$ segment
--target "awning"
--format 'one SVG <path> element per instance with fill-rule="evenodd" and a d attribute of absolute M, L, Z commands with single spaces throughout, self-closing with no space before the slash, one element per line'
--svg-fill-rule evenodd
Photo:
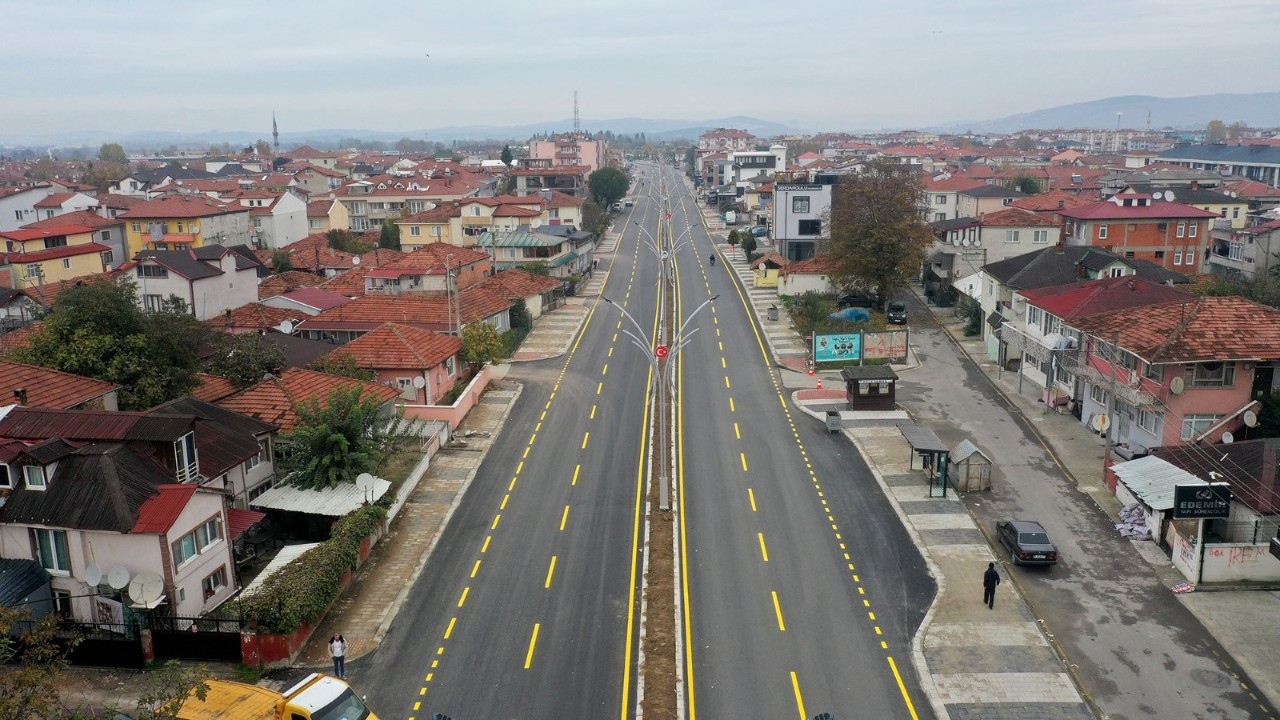
<path fill-rule="evenodd" d="M 550 261 L 549 265 L 553 267 L 557 267 L 567 263 L 577 258 L 579 254 L 571 251 Z"/>
<path fill-rule="evenodd" d="M 351 483 L 342 483 L 338 487 L 321 490 L 304 489 L 284 484 L 275 486 L 251 502 L 252 507 L 270 510 L 279 510 L 335 517 L 341 517 L 359 508 L 367 502 L 372 503 L 381 498 L 391 486 L 391 482 L 375 477 L 373 489 L 366 493 Z"/>
<path fill-rule="evenodd" d="M 949 452 L 949 448 L 943 443 L 931 429 L 921 427 L 909 422 L 898 423 L 899 429 L 914 451 L 920 453 L 944 453 Z"/>
<path fill-rule="evenodd" d="M 227 508 L 227 516 L 228 530 L 230 535 L 233 540 L 237 539 L 255 524 L 266 517 L 266 513 L 252 510 L 247 510 L 236 508 Z"/>
<path fill-rule="evenodd" d="M 290 563 L 295 560 L 307 551 L 322 544 L 317 542 L 300 544 L 287 545 L 281 548 L 276 555 L 251 582 L 244 587 L 242 595 L 250 595 L 260 587 L 273 575 L 277 573 Z"/>

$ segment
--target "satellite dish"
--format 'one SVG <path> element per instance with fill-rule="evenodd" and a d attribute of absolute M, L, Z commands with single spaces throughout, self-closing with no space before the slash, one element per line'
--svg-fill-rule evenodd
<path fill-rule="evenodd" d="M 1247 427 L 1256 427 L 1258 420 L 1257 414 L 1253 411 L 1245 411 L 1242 416 L 1242 420 Z"/>
<path fill-rule="evenodd" d="M 294 329 L 293 322 L 289 320 L 285 320 L 279 326 L 282 333 L 287 335 L 291 335 Z"/>
<path fill-rule="evenodd" d="M 200 232 L 200 226 L 194 223 L 190 225 L 190 229 L 192 234 L 196 234 Z"/>
<path fill-rule="evenodd" d="M 1224 444 L 1230 444 L 1234 442 L 1234 435 L 1229 431 L 1222 433 L 1221 442 Z"/>
<path fill-rule="evenodd" d="M 969 246 L 971 242 L 969 238 L 967 236 L 962 238 L 960 242 L 961 246 L 965 247 Z"/>
<path fill-rule="evenodd" d="M 426 381 L 421 375 L 413 377 L 412 382 L 413 386 L 418 389 L 424 388 L 426 384 Z"/>
<path fill-rule="evenodd" d="M 140 606 L 146 609 L 151 609 L 158 605 L 160 600 L 164 597 L 164 580 L 159 574 L 149 571 L 144 571 L 136 576 L 128 585 L 128 595 L 134 606 Z"/>
<path fill-rule="evenodd" d="M 1157 191 L 1152 193 L 1152 198 L 1156 200 L 1160 200 L 1164 197 L 1163 196 L 1162 192 Z"/>
<path fill-rule="evenodd" d="M 1175 202 L 1175 197 L 1173 190 L 1169 190 L 1164 192 L 1165 199 L 1169 202 Z"/>
<path fill-rule="evenodd" d="M 1185 382 L 1183 377 L 1179 376 L 1175 376 L 1170 383 L 1170 392 L 1176 395 L 1180 395 L 1185 388 Z"/>
<path fill-rule="evenodd" d="M 361 260 L 360 256 L 357 255 L 352 257 L 352 264 L 357 266 L 360 264 Z"/>
<path fill-rule="evenodd" d="M 109 586 L 116 590 L 121 590 L 130 584 L 130 574 L 128 570 L 122 566 L 114 566 L 108 571 L 107 580 Z"/>
<path fill-rule="evenodd" d="M 85 569 L 84 581 L 87 585 L 95 587 L 101 583 L 102 579 L 102 569 L 96 564 L 89 564 Z"/>
<path fill-rule="evenodd" d="M 374 487 L 376 478 L 371 473 L 361 473 L 356 477 L 355 482 L 357 488 L 363 492 L 371 491 Z"/>
<path fill-rule="evenodd" d="M 1094 415 L 1090 422 L 1091 427 L 1096 431 L 1100 433 L 1105 433 L 1109 427 L 1110 423 L 1109 416 L 1100 412 L 1099 414 Z"/>

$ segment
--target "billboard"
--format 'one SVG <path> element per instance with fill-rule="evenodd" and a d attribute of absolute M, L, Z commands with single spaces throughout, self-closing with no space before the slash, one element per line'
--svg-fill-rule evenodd
<path fill-rule="evenodd" d="M 828 362 L 861 359 L 861 333 L 847 333 L 843 334 L 815 335 L 814 340 L 813 354 L 815 362 Z"/>
<path fill-rule="evenodd" d="M 863 334 L 862 345 L 862 359 L 898 359 L 907 357 L 908 336 L 909 330 L 894 330 L 890 331 Z"/>
<path fill-rule="evenodd" d="M 859 332 L 819 335 L 814 336 L 813 345 L 813 358 L 815 362 L 827 362 L 857 360 L 892 359 L 903 359 L 907 357 L 909 330 L 893 330 L 880 332 Z"/>
<path fill-rule="evenodd" d="M 1221 519 L 1229 517 L 1232 495 L 1227 483 L 1210 483 L 1208 484 L 1175 485 L 1174 497 L 1173 519 Z"/>

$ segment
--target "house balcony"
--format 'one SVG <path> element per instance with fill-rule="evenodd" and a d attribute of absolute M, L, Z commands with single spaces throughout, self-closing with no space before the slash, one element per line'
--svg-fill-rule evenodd
<path fill-rule="evenodd" d="M 1142 377 L 1136 373 L 1126 372 L 1127 380 L 1117 375 L 1114 379 L 1110 373 L 1102 371 L 1087 362 L 1087 353 L 1076 348 L 1058 352 L 1056 356 L 1061 367 L 1072 375 L 1083 379 L 1090 384 L 1102 386 L 1109 391 L 1113 388 L 1117 398 L 1136 407 L 1151 407 L 1157 404 L 1159 397 L 1142 388 Z"/>

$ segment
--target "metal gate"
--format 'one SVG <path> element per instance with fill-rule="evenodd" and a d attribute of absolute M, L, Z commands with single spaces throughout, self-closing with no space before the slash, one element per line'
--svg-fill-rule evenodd
<path fill-rule="evenodd" d="M 64 648 L 74 644 L 67 657 L 72 665 L 82 665 L 133 668 L 141 669 L 144 665 L 143 650 L 137 627 L 130 623 L 126 624 L 100 623 L 94 624 L 63 620 L 58 623 L 56 641 Z M 16 629 L 20 632 L 29 631 L 35 622 L 27 620 L 16 623 Z"/>
<path fill-rule="evenodd" d="M 158 659 L 172 659 L 241 662 L 242 658 L 240 639 L 241 620 L 236 618 L 200 617 L 180 617 L 153 616 L 149 618 L 154 655 Z"/>

